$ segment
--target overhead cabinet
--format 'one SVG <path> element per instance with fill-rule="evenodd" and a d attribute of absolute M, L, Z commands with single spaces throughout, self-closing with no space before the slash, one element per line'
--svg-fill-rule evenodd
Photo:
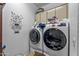
<path fill-rule="evenodd" d="M 47 13 L 47 17 L 48 19 L 53 17 L 54 15 L 55 17 L 55 9 L 51 9 L 53 10 L 48 10 Z"/>
<path fill-rule="evenodd" d="M 41 13 L 37 13 L 39 14 L 36 14 L 36 22 L 40 22 L 41 20 Z"/>
<path fill-rule="evenodd" d="M 36 14 L 36 22 L 46 22 L 47 20 L 47 12 L 43 12 Z"/>
<path fill-rule="evenodd" d="M 41 22 L 47 22 L 47 12 L 45 11 L 46 12 L 42 12 L 41 15 Z"/>
<path fill-rule="evenodd" d="M 67 4 L 60 6 L 56 8 L 46 11 L 36 14 L 36 21 L 39 22 L 47 22 L 48 20 L 49 19 L 53 17 L 54 16 L 56 16 L 60 21 L 64 19 L 64 18 L 68 18 L 68 4 Z"/>
<path fill-rule="evenodd" d="M 56 10 L 56 16 L 59 20 L 63 20 L 63 19 L 68 17 L 68 6 L 66 5 L 62 5 L 64 6 L 57 7 Z"/>

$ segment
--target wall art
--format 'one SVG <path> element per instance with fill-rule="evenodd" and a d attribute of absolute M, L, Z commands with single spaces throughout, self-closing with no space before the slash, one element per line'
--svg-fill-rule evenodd
<path fill-rule="evenodd" d="M 22 28 L 22 22 L 23 16 L 21 15 L 16 14 L 15 12 L 11 11 L 11 20 L 10 18 L 11 22 L 11 27 L 14 32 L 15 33 L 19 33 Z"/>

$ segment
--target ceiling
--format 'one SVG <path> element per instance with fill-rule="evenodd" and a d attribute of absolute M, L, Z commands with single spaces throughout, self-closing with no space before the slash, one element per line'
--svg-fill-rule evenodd
<path fill-rule="evenodd" d="M 39 8 L 44 6 L 50 3 L 34 3 L 34 5 L 35 5 Z"/>
<path fill-rule="evenodd" d="M 63 4 L 66 4 L 64 3 L 34 3 L 34 6 L 35 4 L 38 8 L 43 7 L 44 9 L 46 5 L 46 9 L 50 7 L 51 5 L 52 7 L 53 8 L 59 6 Z"/>

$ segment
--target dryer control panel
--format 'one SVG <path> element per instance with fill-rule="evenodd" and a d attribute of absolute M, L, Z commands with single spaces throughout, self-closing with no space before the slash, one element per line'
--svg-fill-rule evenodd
<path fill-rule="evenodd" d="M 61 23 L 57 26 L 66 26 L 66 23 Z"/>

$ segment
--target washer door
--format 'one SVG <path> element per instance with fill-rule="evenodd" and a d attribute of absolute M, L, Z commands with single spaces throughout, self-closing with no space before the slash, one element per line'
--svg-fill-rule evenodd
<path fill-rule="evenodd" d="M 61 30 L 54 28 L 50 28 L 44 32 L 44 42 L 47 47 L 55 51 L 58 51 L 64 48 L 67 42 L 66 36 L 65 35 Z"/>
<path fill-rule="evenodd" d="M 32 29 L 30 32 L 30 36 L 29 34 L 30 39 L 33 44 L 37 44 L 40 40 L 40 34 L 38 30 L 36 29 Z"/>

